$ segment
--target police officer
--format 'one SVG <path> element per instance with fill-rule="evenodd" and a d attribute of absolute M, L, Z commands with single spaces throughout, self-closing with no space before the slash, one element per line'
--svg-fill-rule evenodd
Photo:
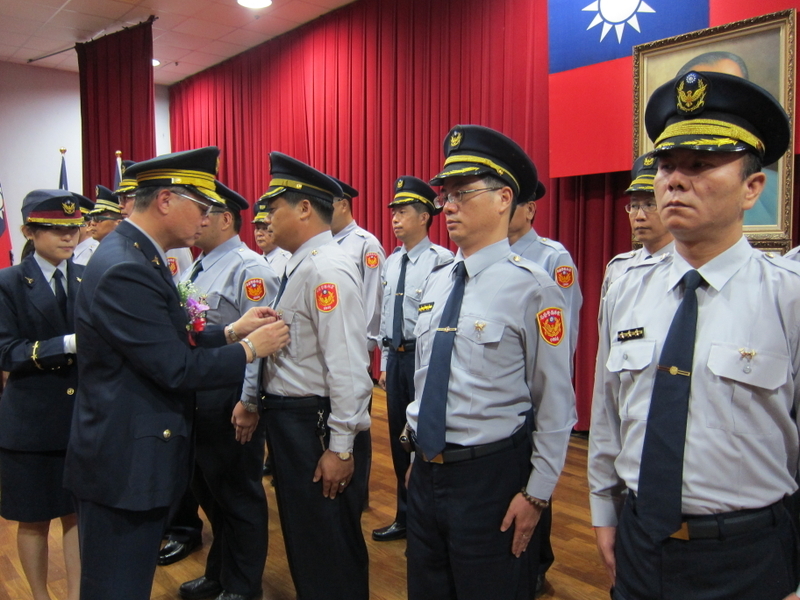
<path fill-rule="evenodd" d="M 658 212 L 653 189 L 653 183 L 656 171 L 656 157 L 645 154 L 636 159 L 632 169 L 632 183 L 624 193 L 630 197 L 625 209 L 628 214 L 634 239 L 642 244 L 641 248 L 620 254 L 612 258 L 607 265 L 601 289 L 601 297 L 605 296 L 609 286 L 621 275 L 646 259 L 655 258 L 674 250 L 673 236 L 662 223 Z"/>
<path fill-rule="evenodd" d="M 414 400 L 407 409 L 408 424 L 416 449 L 408 487 L 408 583 L 410 600 L 433 598 L 530 598 L 533 592 L 528 560 L 522 556 L 563 468 L 571 429 L 576 420 L 564 297 L 560 288 L 541 267 L 511 251 L 507 236 L 516 198 L 533 198 L 537 183 L 536 168 L 521 147 L 495 130 L 473 125 L 456 125 L 444 140 L 445 165 L 430 184 L 443 186 L 440 197 L 450 237 L 460 247 L 454 262 L 433 270 L 422 292 L 415 332 L 417 359 Z M 534 425 L 532 437 L 525 422 L 533 407 Z"/>
<path fill-rule="evenodd" d="M 332 239 L 330 228 L 334 199 L 343 196 L 337 181 L 284 154 L 271 152 L 271 184 L 262 199 L 268 202 L 276 244 L 292 253 L 274 306 L 290 330 L 290 345 L 263 361 L 264 415 L 269 449 L 274 465 L 278 505 L 291 573 L 299 599 L 366 600 L 368 596 L 368 554 L 359 522 L 366 482 L 357 464 L 365 458 L 353 444 L 357 434 L 370 426 L 368 407 L 372 386 L 367 370 L 366 329 L 361 290 L 361 276 L 352 260 Z"/>
<path fill-rule="evenodd" d="M 567 323 L 571 353 L 574 357 L 578 334 L 580 309 L 582 305 L 582 298 L 575 265 L 570 254 L 560 242 L 539 236 L 533 227 L 536 214 L 537 202 L 546 194 L 545 186 L 538 181 L 533 197 L 518 198 L 516 209 L 509 224 L 509 241 L 512 251 L 540 265 L 562 289 L 567 306 Z M 536 580 L 534 595 L 536 598 L 544 592 L 546 573 L 554 561 L 554 555 L 550 539 L 552 524 L 552 506 L 548 506 L 543 512 L 536 529 L 531 544 L 538 547 L 538 561 L 535 560 L 537 553 L 529 552 L 528 558 L 534 561 L 533 567 Z"/>
<path fill-rule="evenodd" d="M 267 506 L 261 476 L 265 438 L 263 425 L 259 421 L 257 390 L 258 363 L 247 365 L 243 387 L 236 386 L 198 392 L 195 420 L 197 472 L 191 487 L 211 523 L 214 539 L 208 555 L 204 576 L 180 585 L 180 596 L 190 600 L 217 596 L 224 600 L 247 600 L 261 597 L 261 583 L 267 552 Z M 238 233 L 242 225 L 241 212 L 249 206 L 245 199 L 217 181 L 216 191 L 225 201 L 225 208 L 213 208 L 208 224 L 194 245 L 203 251 L 188 272 L 184 273 L 182 286 L 190 285 L 205 296 L 209 308 L 205 317 L 208 325 L 222 325 L 235 321 L 254 306 L 267 306 L 273 301 L 278 288 L 278 277 L 261 256 L 248 248 L 240 239 Z"/>
<path fill-rule="evenodd" d="M 513 252 L 538 264 L 546 271 L 562 290 L 567 304 L 567 320 L 569 331 L 569 342 L 571 351 L 574 357 L 579 327 L 579 315 L 582 304 L 582 296 L 578 280 L 577 270 L 569 252 L 560 242 L 539 236 L 533 227 L 536 214 L 536 202 L 546 194 L 545 186 L 538 181 L 535 193 L 527 198 L 519 198 L 509 226 L 509 243 Z"/>
<path fill-rule="evenodd" d="M 354 198 L 358 196 L 358 191 L 349 185 L 337 179 L 343 191 L 342 196 L 336 200 L 331 225 L 332 237 L 353 260 L 357 266 L 363 282 L 362 290 L 364 311 L 366 315 L 368 339 L 368 348 L 370 352 L 379 346 L 382 293 L 381 271 L 385 258 L 385 252 L 380 242 L 373 234 L 358 226 L 352 215 L 352 203 Z"/>
<path fill-rule="evenodd" d="M 121 209 L 116 195 L 109 189 L 99 184 L 96 188 L 96 202 L 94 208 L 87 214 L 94 226 L 93 239 L 99 244 L 124 218 L 121 213 Z"/>
<path fill-rule="evenodd" d="M 789 120 L 778 102 L 765 90 L 741 78 L 719 73 L 691 71 L 658 88 L 648 102 L 644 121 L 658 161 L 653 187 L 662 222 L 675 238 L 675 252 L 633 267 L 612 285 L 603 301 L 590 440 L 589 471 L 592 517 L 600 553 L 619 599 L 708 599 L 778 600 L 797 597 L 797 533 L 782 501 L 797 489 L 798 441 L 797 407 L 800 402 L 800 272 L 794 262 L 752 249 L 742 232 L 744 212 L 756 203 L 766 181 L 761 168 L 781 158 L 790 143 Z"/>
<path fill-rule="evenodd" d="M 436 192 L 427 184 L 414 176 L 401 176 L 395 181 L 393 201 L 389 205 L 392 212 L 392 224 L 395 235 L 403 243 L 388 257 L 383 270 L 383 297 L 381 322 L 382 352 L 379 384 L 386 390 L 390 445 L 397 484 L 397 507 L 395 519 L 390 525 L 374 530 L 371 535 L 375 541 L 387 541 L 404 538 L 406 534 L 406 516 L 407 494 L 404 478 L 410 463 L 410 455 L 399 442 L 406 420 L 406 407 L 414 399 L 415 341 L 413 333 L 417 318 L 420 298 L 426 278 L 435 267 L 453 261 L 453 252 L 430 242 L 428 235 L 433 217 L 442 211 L 435 206 Z"/>
<path fill-rule="evenodd" d="M 274 241 L 274 237 L 265 203 L 259 202 L 256 207 L 256 213 L 251 224 L 254 224 L 254 237 L 256 245 L 260 248 L 264 257 L 278 276 L 282 276 L 291 253 L 277 246 Z"/>

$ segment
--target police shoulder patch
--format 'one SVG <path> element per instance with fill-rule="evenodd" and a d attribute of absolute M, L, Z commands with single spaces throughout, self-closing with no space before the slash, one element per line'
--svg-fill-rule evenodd
<path fill-rule="evenodd" d="M 378 252 L 368 252 L 365 256 L 365 264 L 368 268 L 373 269 L 378 267 L 380 263 L 380 258 Z"/>
<path fill-rule="evenodd" d="M 167 257 L 168 265 L 170 272 L 174 278 L 178 273 L 178 266 L 177 259 L 174 257 Z"/>
<path fill-rule="evenodd" d="M 338 306 L 338 292 L 336 284 L 332 283 L 324 283 L 316 287 L 315 296 L 316 306 L 319 311 L 326 313 L 333 311 Z"/>
<path fill-rule="evenodd" d="M 563 288 L 570 288 L 574 283 L 574 268 L 567 265 L 563 265 L 555 268 L 556 283 Z"/>
<path fill-rule="evenodd" d="M 562 309 L 555 307 L 549 307 L 537 313 L 537 321 L 541 337 L 547 343 L 554 346 L 559 345 L 564 337 L 564 322 Z"/>
<path fill-rule="evenodd" d="M 418 311 L 419 313 L 430 312 L 434 306 L 434 305 L 433 301 L 429 303 L 421 303 L 419 306 Z"/>
<path fill-rule="evenodd" d="M 250 278 L 244 282 L 244 290 L 247 298 L 250 300 L 255 302 L 263 299 L 266 293 L 265 281 L 261 278 Z"/>

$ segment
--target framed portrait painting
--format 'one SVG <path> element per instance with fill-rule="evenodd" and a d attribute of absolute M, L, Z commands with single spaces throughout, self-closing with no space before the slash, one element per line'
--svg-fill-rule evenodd
<path fill-rule="evenodd" d="M 795 74 L 795 10 L 791 9 L 640 45 L 634 47 L 634 157 L 653 149 L 653 145 L 646 134 L 644 122 L 644 111 L 651 94 L 661 85 L 690 70 L 723 72 L 746 78 L 767 90 L 779 101 L 789 116 L 792 138 L 787 152 L 777 163 L 763 166 L 768 181 L 755 207 L 745 213 L 744 229 L 753 246 L 774 249 L 789 248 L 791 241 L 794 134 Z"/>

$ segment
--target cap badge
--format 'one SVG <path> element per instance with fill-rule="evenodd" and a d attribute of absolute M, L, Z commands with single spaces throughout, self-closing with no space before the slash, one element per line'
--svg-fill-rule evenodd
<path fill-rule="evenodd" d="M 463 137 L 463 132 L 459 130 L 455 130 L 451 135 L 450 140 L 450 147 L 454 149 L 459 147 Z"/>
<path fill-rule="evenodd" d="M 71 200 L 63 201 L 61 205 L 63 210 L 66 215 L 73 215 L 76 209 L 76 205 L 75 202 Z"/>
<path fill-rule="evenodd" d="M 705 103 L 706 95 L 708 91 L 708 82 L 695 72 L 690 72 L 680 81 L 676 88 L 677 111 L 682 114 L 690 114 L 702 109 Z"/>
<path fill-rule="evenodd" d="M 96 186 L 95 191 L 95 195 L 96 197 L 99 196 L 100 190 L 99 186 Z"/>
<path fill-rule="evenodd" d="M 396 184 L 396 187 L 398 190 L 403 188 L 404 184 L 404 181 L 401 179 L 399 179 Z"/>
<path fill-rule="evenodd" d="M 644 166 L 649 167 L 653 165 L 655 161 L 655 158 L 651 156 L 652 157 L 649 157 L 645 158 L 643 162 Z"/>

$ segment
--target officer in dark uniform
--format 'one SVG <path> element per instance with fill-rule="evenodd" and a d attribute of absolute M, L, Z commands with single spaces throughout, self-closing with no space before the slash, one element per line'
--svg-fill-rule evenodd
<path fill-rule="evenodd" d="M 109 189 L 99 184 L 96 188 L 96 200 L 94 208 L 88 212 L 89 219 L 93 223 L 94 227 L 93 239 L 98 243 L 104 239 L 124 218 L 121 213 L 121 209 L 116 195 Z"/>
<path fill-rule="evenodd" d="M 366 600 L 368 596 L 368 557 L 360 521 L 366 484 L 365 471 L 356 465 L 366 458 L 354 444 L 357 434 L 370 428 L 368 408 L 373 385 L 367 371 L 366 324 L 361 298 L 361 276 L 351 258 L 332 239 L 330 227 L 334 199 L 343 194 L 337 181 L 286 155 L 271 152 L 271 184 L 262 199 L 268 201 L 276 244 L 292 252 L 274 306 L 291 331 L 291 344 L 263 361 L 264 415 L 269 449 L 274 465 L 278 506 L 290 569 L 299 600 Z"/>
<path fill-rule="evenodd" d="M 240 386 L 248 363 L 276 351 L 288 340 L 287 329 L 268 309 L 255 308 L 229 326 L 187 331 L 187 325 L 198 323 L 199 314 L 189 320 L 190 298 L 181 298 L 167 266 L 165 249 L 193 245 L 213 209 L 226 206 L 214 187 L 219 149 L 212 147 L 157 157 L 130 167 L 125 174 L 137 176 L 137 195 L 133 214 L 103 241 L 86 270 L 76 303 L 76 333 L 81 342 L 78 352 L 80 378 L 65 468 L 65 485 L 77 499 L 82 565 L 81 600 L 148 599 L 150 595 L 159 546 L 171 509 L 186 490 L 191 474 L 195 389 Z"/>
<path fill-rule="evenodd" d="M 415 342 L 413 331 L 417 320 L 420 299 L 426 278 L 436 266 L 452 261 L 454 253 L 429 241 L 428 234 L 434 216 L 442 211 L 435 206 L 436 193 L 428 184 L 413 176 L 402 176 L 395 181 L 393 201 L 388 205 L 392 212 L 392 224 L 396 237 L 403 243 L 386 260 L 383 271 L 383 298 L 380 334 L 382 338 L 381 372 L 379 384 L 386 390 L 390 445 L 397 484 L 397 509 L 395 519 L 390 525 L 374 530 L 371 535 L 375 541 L 388 541 L 404 538 L 406 534 L 406 516 L 407 494 L 404 479 L 410 463 L 410 454 L 401 444 L 400 439 L 406 420 L 406 408 L 414 398 Z"/>
<path fill-rule="evenodd" d="M 35 190 L 27 195 L 22 203 L 23 231 L 35 250 L 18 265 L 0 270 L 0 371 L 10 372 L 0 403 L 0 517 L 18 522 L 17 541 L 22 566 L 34 597 L 48 596 L 46 576 L 39 567 L 47 564 L 48 536 L 51 520 L 61 518 L 69 598 L 77 598 L 80 568 L 75 511 L 71 496 L 63 486 L 64 457 L 68 441 L 78 375 L 75 362 L 74 305 L 84 268 L 70 260 L 84 222 L 80 207 L 83 197 L 64 190 Z"/>

